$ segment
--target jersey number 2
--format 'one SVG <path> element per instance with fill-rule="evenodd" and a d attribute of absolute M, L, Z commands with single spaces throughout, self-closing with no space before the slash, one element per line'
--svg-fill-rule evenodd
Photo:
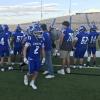
<path fill-rule="evenodd" d="M 34 54 L 38 54 L 39 46 L 36 46 L 36 49 L 34 50 Z"/>

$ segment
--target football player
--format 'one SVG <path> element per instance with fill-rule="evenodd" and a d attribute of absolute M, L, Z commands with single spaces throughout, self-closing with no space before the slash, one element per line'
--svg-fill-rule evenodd
<path fill-rule="evenodd" d="M 79 68 L 82 68 L 83 66 L 83 62 L 85 53 L 87 49 L 89 38 L 89 36 L 87 32 L 86 33 L 86 28 L 84 26 L 80 26 L 78 33 L 75 38 L 74 43 L 74 69 L 76 66 L 76 62 L 79 58 L 79 64 L 80 62 Z"/>
<path fill-rule="evenodd" d="M 8 39 L 9 48 L 9 49 L 6 49 L 6 52 L 9 52 L 8 61 L 8 62 L 9 67 L 7 67 L 12 69 L 11 62 L 11 55 L 10 55 L 12 50 L 11 49 L 11 39 L 12 33 L 13 32 L 9 31 L 9 27 L 6 23 L 4 26 L 3 24 L 4 33 Z M 8 46 L 6 47 L 7 48 L 8 48 Z"/>
<path fill-rule="evenodd" d="M 68 21 L 64 21 L 62 24 L 62 29 L 63 27 L 62 33 L 60 37 L 60 55 L 62 56 L 60 56 L 62 60 L 62 67 L 59 71 L 58 69 L 58 74 L 60 74 L 65 75 L 65 71 L 66 69 L 67 73 L 70 73 L 71 72 L 70 67 L 70 52 L 72 51 L 73 47 L 73 31 L 70 27 L 70 23 Z M 67 67 L 66 65 L 67 63 Z"/>
<path fill-rule="evenodd" d="M 50 34 L 47 29 L 47 25 L 46 24 L 42 24 L 41 27 L 43 32 L 43 36 L 45 49 L 45 57 L 46 57 L 45 61 L 46 59 L 45 63 L 46 67 L 45 65 L 45 71 L 42 73 L 46 75 L 47 76 L 44 78 L 48 78 L 48 79 L 56 77 L 54 76 L 54 72 L 52 62 L 52 55 L 51 57 L 52 53 L 51 50 L 52 52 L 52 42 Z M 49 74 L 47 75 L 45 74 Z"/>
<path fill-rule="evenodd" d="M 24 62 L 28 64 L 28 74 L 26 75 L 24 75 L 24 84 L 27 85 L 28 85 L 28 79 L 31 78 L 30 86 L 35 90 L 36 88 L 37 90 L 37 85 L 36 87 L 35 82 L 37 78 L 39 70 L 41 67 L 41 59 L 40 54 L 41 56 L 40 52 L 42 51 L 42 52 L 44 56 L 44 45 L 43 40 L 41 37 L 40 39 L 41 29 L 38 27 L 39 28 L 35 27 L 34 27 L 32 32 L 31 30 L 31 33 L 28 37 L 24 47 L 23 53 L 24 57 Z"/>
<path fill-rule="evenodd" d="M 92 54 L 93 58 L 93 66 L 95 66 L 96 62 L 96 45 L 97 39 L 99 35 L 100 34 L 96 31 L 97 29 L 98 28 L 94 25 L 92 25 L 92 27 L 90 29 L 89 38 L 88 49 L 88 53 L 87 66 L 90 66 L 91 56 Z"/>
<path fill-rule="evenodd" d="M 2 67 L 4 64 L 4 57 L 8 57 L 8 63 L 10 63 L 10 57 L 9 59 L 10 55 L 10 48 L 9 35 L 6 34 L 4 29 L 3 28 L 1 24 L 0 27 L 0 51 L 1 63 L 0 61 Z"/>
<path fill-rule="evenodd" d="M 24 37 L 24 33 L 20 30 L 22 30 L 20 26 L 18 25 L 15 31 L 12 36 L 12 47 L 14 51 L 14 59 L 13 57 L 14 63 L 16 61 L 16 57 L 18 57 L 18 60 L 21 61 L 22 49 L 22 41 Z"/>

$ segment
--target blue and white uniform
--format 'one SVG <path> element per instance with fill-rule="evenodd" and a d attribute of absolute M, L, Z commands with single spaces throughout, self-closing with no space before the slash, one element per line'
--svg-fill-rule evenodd
<path fill-rule="evenodd" d="M 44 44 L 42 39 L 38 38 L 37 38 L 33 35 L 29 35 L 25 44 L 25 46 L 28 46 L 28 50 L 27 55 L 28 53 L 28 61 L 29 73 L 32 74 L 36 71 L 40 71 L 39 70 L 41 66 L 40 52 L 43 47 L 44 49 Z"/>
<path fill-rule="evenodd" d="M 2 33 L 1 35 L 0 33 L 0 55 L 1 57 L 8 56 L 9 56 L 9 50 L 10 52 L 9 43 L 9 39 L 6 34 Z"/>
<path fill-rule="evenodd" d="M 78 59 L 83 58 L 84 58 L 85 53 L 87 49 L 89 38 L 89 34 L 83 31 L 79 32 L 76 36 L 76 40 L 77 40 L 75 47 L 74 56 L 76 58 L 80 58 Z"/>
<path fill-rule="evenodd" d="M 69 29 L 71 28 L 66 28 L 66 29 L 61 32 L 64 34 L 64 35 L 61 47 L 59 48 L 62 50 L 67 51 L 71 51 L 73 47 L 72 45 L 73 39 L 73 30 Z"/>
<path fill-rule="evenodd" d="M 24 33 L 21 32 L 21 31 L 17 31 L 13 34 L 14 42 L 14 55 L 21 54 L 22 50 L 22 41 L 24 37 Z"/>
<path fill-rule="evenodd" d="M 94 54 L 96 53 L 96 41 L 99 35 L 96 31 L 93 31 L 89 33 L 89 39 L 88 48 L 88 52 L 91 56 L 91 53 Z"/>

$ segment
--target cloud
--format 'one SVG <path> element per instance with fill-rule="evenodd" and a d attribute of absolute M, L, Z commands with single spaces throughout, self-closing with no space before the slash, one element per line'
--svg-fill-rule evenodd
<path fill-rule="evenodd" d="M 35 3 L 30 3 L 21 5 L 7 6 L 0 6 L 0 12 L 3 13 L 7 13 L 10 12 L 8 13 L 16 12 L 14 13 L 19 12 L 29 12 L 36 11 L 34 12 L 38 11 L 36 12 L 41 11 L 41 6 L 38 2 L 35 4 L 39 4 L 37 5 L 32 5 Z M 42 10 L 43 8 L 44 13 L 46 11 L 51 11 L 49 10 L 53 11 L 54 10 L 55 11 L 57 7 L 57 4 L 53 3 L 49 4 L 44 4 Z"/>
<path fill-rule="evenodd" d="M 25 3 L 18 5 L 3 6 L 0 6 L 0 23 L 3 24 L 1 23 L 5 24 L 5 23 L 9 24 L 13 24 L 24 23 L 33 21 L 40 20 L 41 16 L 40 17 L 41 7 L 41 3 L 39 2 L 33 2 L 29 3 Z M 43 9 L 43 13 L 49 13 L 47 14 L 60 11 L 62 10 L 58 9 L 58 4 L 56 3 L 48 3 L 50 4 L 46 3 L 48 4 L 43 4 L 43 8 L 41 9 Z M 48 17 L 50 17 L 49 14 Z"/>

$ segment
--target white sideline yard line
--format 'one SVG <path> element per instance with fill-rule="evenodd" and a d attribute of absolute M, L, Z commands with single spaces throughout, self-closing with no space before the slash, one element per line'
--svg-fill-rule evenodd
<path fill-rule="evenodd" d="M 100 69 L 100 67 L 82 67 L 82 69 Z M 61 65 L 54 65 L 56 64 L 52 65 L 58 67 L 63 66 Z M 71 65 L 72 69 L 73 67 L 72 66 L 74 65 Z M 77 66 L 75 69 L 78 68 Z M 100 66 L 99 64 L 98 66 Z"/>
<path fill-rule="evenodd" d="M 85 67 L 85 66 L 81 68 L 84 69 L 100 69 L 100 66 L 100 65 L 96 65 L 99 66 L 99 67 Z M 54 65 L 52 66 L 60 67 L 63 65 L 52 64 Z M 20 63 L 15 63 L 18 64 L 22 64 Z M 70 66 L 73 68 L 73 65 Z M 75 67 L 78 68 L 78 66 Z"/>

